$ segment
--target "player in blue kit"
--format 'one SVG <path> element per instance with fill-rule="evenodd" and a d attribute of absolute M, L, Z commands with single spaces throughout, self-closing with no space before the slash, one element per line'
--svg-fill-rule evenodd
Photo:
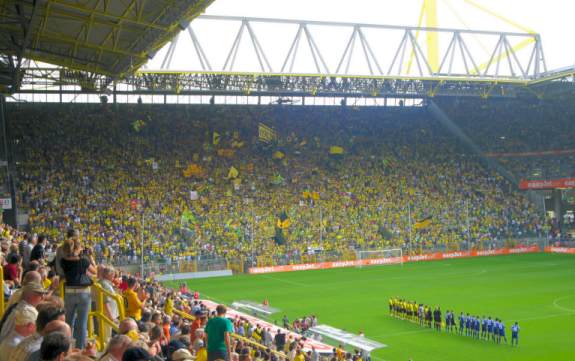
<path fill-rule="evenodd" d="M 481 320 L 478 315 L 477 317 L 476 315 L 475 326 L 475 338 L 478 339 L 480 338 L 480 334 Z"/>
<path fill-rule="evenodd" d="M 481 338 L 484 339 L 486 338 L 487 330 L 487 319 L 484 315 L 482 318 L 481 325 Z"/>
<path fill-rule="evenodd" d="M 503 321 L 500 320 L 499 327 L 499 332 L 500 340 L 503 339 L 507 344 L 507 339 L 505 333 L 505 326 L 503 322 Z"/>
<path fill-rule="evenodd" d="M 511 326 L 512 336 L 512 347 L 515 343 L 516 346 L 518 346 L 518 336 L 520 328 L 519 327 L 517 322 L 515 322 L 515 324 Z"/>
<path fill-rule="evenodd" d="M 487 336 L 487 340 L 490 340 L 492 338 L 493 330 L 493 321 L 489 315 L 489 317 L 487 321 L 487 332 L 488 332 Z"/>
<path fill-rule="evenodd" d="M 466 320 L 465 316 L 464 315 L 462 311 L 459 317 L 459 334 L 462 335 L 463 333 L 464 327 Z"/>
<path fill-rule="evenodd" d="M 470 335 L 470 331 L 471 321 L 472 321 L 471 317 L 468 312 L 468 314 L 466 316 L 465 328 L 465 332 L 466 336 L 468 336 Z"/>
<path fill-rule="evenodd" d="M 494 322 L 493 329 L 493 341 L 497 343 L 499 342 L 499 320 L 496 318 Z"/>

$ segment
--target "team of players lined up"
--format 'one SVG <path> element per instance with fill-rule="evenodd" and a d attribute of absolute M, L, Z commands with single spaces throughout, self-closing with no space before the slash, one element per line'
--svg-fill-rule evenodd
<path fill-rule="evenodd" d="M 439 332 L 443 328 L 448 332 L 471 337 L 476 339 L 489 340 L 499 344 L 503 341 L 507 344 L 506 329 L 504 323 L 500 319 L 488 317 L 483 317 L 466 315 L 462 312 L 458 317 L 459 327 L 457 326 L 454 312 L 448 310 L 445 314 L 445 322 L 442 322 L 442 310 L 438 307 L 432 309 L 431 307 L 411 301 L 407 301 L 399 298 L 391 298 L 389 301 L 389 311 L 391 316 L 417 323 L 423 327 L 432 327 Z M 518 341 L 519 327 L 517 322 L 511 326 L 511 346 L 518 346 Z"/>

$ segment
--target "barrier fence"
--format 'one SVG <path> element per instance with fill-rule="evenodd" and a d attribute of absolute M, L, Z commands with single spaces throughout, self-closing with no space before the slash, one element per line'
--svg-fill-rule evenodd
<path fill-rule="evenodd" d="M 308 270 L 326 269 L 389 264 L 397 264 L 403 262 L 413 262 L 460 258 L 486 256 L 527 253 L 536 253 L 540 251 L 540 247 L 536 245 L 531 246 L 510 248 L 505 248 L 490 250 L 478 251 L 474 250 L 470 251 L 452 252 L 441 252 L 419 255 L 409 255 L 386 258 L 366 259 L 343 261 L 327 262 L 300 264 L 279 266 L 261 267 L 254 267 L 249 269 L 249 273 L 255 274 L 279 272 L 286 272 Z"/>
<path fill-rule="evenodd" d="M 305 264 L 311 264 L 335 262 L 346 262 L 357 261 L 357 255 L 358 249 L 350 249 L 334 251 L 325 251 L 316 249 L 305 253 L 292 252 L 288 254 L 265 256 L 255 256 L 232 258 L 202 256 L 194 258 L 182 258 L 170 260 L 164 263 L 147 262 L 143 270 L 147 274 L 173 274 L 193 272 L 204 272 L 230 270 L 235 274 L 252 273 L 255 268 L 286 266 L 295 266 Z M 411 251 L 407 245 L 402 246 L 403 255 L 413 257 L 427 257 L 431 254 L 444 253 L 452 253 L 481 252 L 499 249 L 536 246 L 543 248 L 549 245 L 547 239 L 537 238 L 525 238 L 525 239 L 478 241 L 470 244 L 444 245 L 429 245 L 425 247 L 414 247 Z M 140 272 L 140 262 L 129 265 L 117 265 L 117 268 L 133 273 Z M 360 251 L 369 251 L 369 249 L 363 249 Z"/>

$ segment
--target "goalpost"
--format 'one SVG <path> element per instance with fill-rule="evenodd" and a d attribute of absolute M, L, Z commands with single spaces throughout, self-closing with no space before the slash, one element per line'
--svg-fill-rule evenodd
<path fill-rule="evenodd" d="M 357 267 L 361 268 L 365 266 L 375 265 L 394 264 L 401 264 L 403 267 L 403 253 L 401 248 L 395 248 L 391 249 L 371 250 L 360 250 L 356 251 L 358 263 Z"/>

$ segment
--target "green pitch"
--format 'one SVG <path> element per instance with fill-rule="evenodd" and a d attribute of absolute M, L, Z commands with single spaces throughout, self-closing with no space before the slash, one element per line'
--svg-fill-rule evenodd
<path fill-rule="evenodd" d="M 271 306 L 281 310 L 280 314 L 273 315 L 280 325 L 284 313 L 291 319 L 310 314 L 316 314 L 321 323 L 356 333 L 363 329 L 367 337 L 389 346 L 373 352 L 374 360 L 397 361 L 426 361 L 545 360 L 562 361 L 575 360 L 575 256 L 554 254 L 530 254 L 412 263 L 400 265 L 269 274 L 263 275 L 245 275 L 189 281 L 190 290 L 199 290 L 203 297 L 230 304 L 235 300 L 269 301 Z M 397 296 L 434 306 L 439 305 L 444 313 L 448 308 L 458 314 L 462 311 L 481 316 L 497 317 L 504 320 L 509 343 L 511 334 L 509 326 L 517 320 L 521 328 L 519 348 L 431 330 L 389 316 L 387 300 L 392 296 Z"/>

